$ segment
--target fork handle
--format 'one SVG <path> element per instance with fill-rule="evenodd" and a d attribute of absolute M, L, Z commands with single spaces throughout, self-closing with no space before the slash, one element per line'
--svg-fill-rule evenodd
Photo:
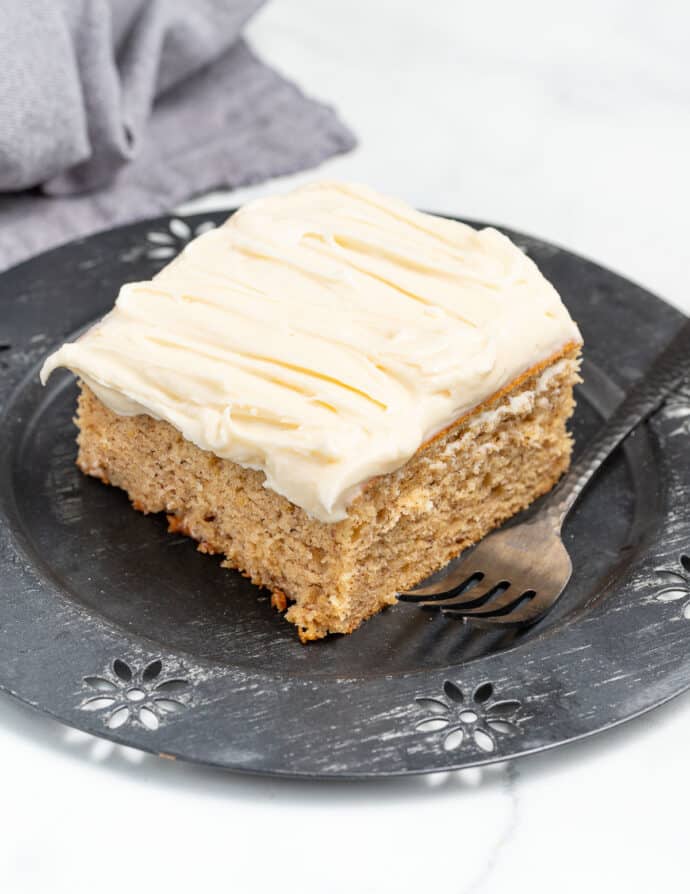
<path fill-rule="evenodd" d="M 690 375 L 690 320 L 687 320 L 673 339 L 655 360 L 648 372 L 636 383 L 572 466 L 550 497 L 548 512 L 552 514 L 555 526 L 559 531 L 565 518 L 587 484 L 606 459 L 637 425 L 649 417 L 661 404 L 668 394 Z"/>

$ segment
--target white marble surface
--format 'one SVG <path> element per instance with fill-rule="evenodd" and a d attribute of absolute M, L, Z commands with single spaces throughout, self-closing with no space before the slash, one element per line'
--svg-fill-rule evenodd
<path fill-rule="evenodd" d="M 5 698 L 0 699 L 0 890 L 9 894 L 156 891 L 170 894 L 193 891 L 407 892 L 428 890 L 487 892 L 686 891 L 685 824 L 690 793 L 686 742 L 690 739 L 690 695 L 614 731 L 558 751 L 489 769 L 371 784 L 312 784 L 241 777 L 151 758 L 69 730 Z M 321 174 L 362 180 L 425 207 L 505 223 L 565 245 L 630 276 L 690 312 L 686 211 L 690 197 L 690 66 L 686 63 L 690 8 L 685 2 L 506 2 L 339 0 L 284 0 L 272 3 L 253 23 L 250 35 L 263 54 L 308 89 L 335 102 L 361 138 L 358 151 L 323 167 Z M 187 204 L 185 211 L 227 207 L 273 186 L 214 196 Z"/>

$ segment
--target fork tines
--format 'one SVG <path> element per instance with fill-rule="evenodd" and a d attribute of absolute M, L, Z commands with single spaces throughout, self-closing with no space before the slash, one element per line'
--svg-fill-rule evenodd
<path fill-rule="evenodd" d="M 475 619 L 488 618 L 496 619 L 494 623 L 500 623 L 501 616 L 511 615 L 510 624 L 525 624 L 531 619 L 531 613 L 525 610 L 537 594 L 534 590 L 517 587 L 509 581 L 484 582 L 485 576 L 481 571 L 475 571 L 467 576 L 461 583 L 439 593 L 436 586 L 422 587 L 398 594 L 398 598 L 405 602 L 414 603 L 423 608 L 436 608 L 448 615 L 458 617 L 470 617 Z M 522 608 L 517 616 L 512 615 Z"/>

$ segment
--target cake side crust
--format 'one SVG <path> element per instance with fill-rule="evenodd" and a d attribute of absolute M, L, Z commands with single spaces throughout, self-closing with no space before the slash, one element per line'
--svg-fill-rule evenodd
<path fill-rule="evenodd" d="M 263 487 L 264 475 L 197 448 L 167 423 L 144 416 L 126 417 L 113 414 L 83 385 L 77 420 L 80 431 L 78 464 L 83 471 L 126 490 L 135 508 L 144 512 L 167 511 L 172 528 L 197 539 L 203 552 L 224 554 L 226 565 L 242 571 L 256 584 L 271 589 L 275 606 L 282 609 L 290 602 L 286 617 L 298 626 L 302 641 L 320 638 L 331 632 L 350 633 L 366 618 L 395 601 L 395 593 L 412 586 L 552 487 L 568 465 L 572 444 L 564 426 L 573 409 L 572 386 L 577 377 L 577 344 L 541 364 L 429 441 L 399 470 L 370 480 L 351 505 L 347 520 L 331 524 L 317 521 L 283 497 Z"/>

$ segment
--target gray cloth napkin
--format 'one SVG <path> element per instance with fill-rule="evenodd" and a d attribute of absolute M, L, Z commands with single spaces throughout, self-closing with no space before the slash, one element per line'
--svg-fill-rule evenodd
<path fill-rule="evenodd" d="M 67 240 L 128 221 L 165 212 L 184 200 L 215 187 L 237 187 L 314 166 L 332 155 L 352 149 L 355 140 L 331 108 L 304 96 L 295 86 L 258 59 L 240 35 L 243 26 L 264 0 L 0 0 L 0 269 Z"/>

